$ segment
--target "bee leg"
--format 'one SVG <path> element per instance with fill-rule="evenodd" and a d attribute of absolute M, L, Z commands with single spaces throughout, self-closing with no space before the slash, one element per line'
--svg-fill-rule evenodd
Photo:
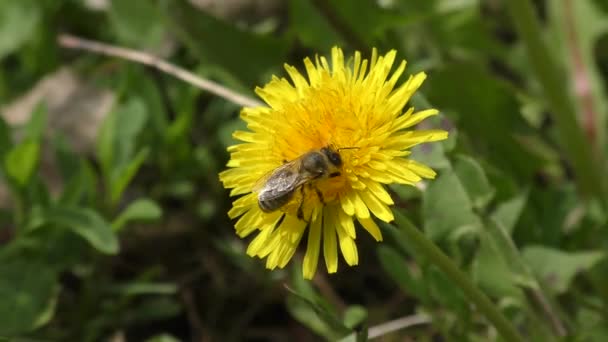
<path fill-rule="evenodd" d="M 303 185 L 300 189 L 301 197 L 300 203 L 297 210 L 297 218 L 301 220 L 306 222 L 306 220 L 304 218 L 303 208 L 304 202 L 304 187 Z"/>
<path fill-rule="evenodd" d="M 330 174 L 329 173 L 329 178 L 332 178 L 340 176 L 342 174 L 339 172 L 334 172 Z"/>
<path fill-rule="evenodd" d="M 323 194 L 316 186 L 314 189 L 318 198 L 319 198 L 320 203 L 324 205 L 325 203 Z"/>

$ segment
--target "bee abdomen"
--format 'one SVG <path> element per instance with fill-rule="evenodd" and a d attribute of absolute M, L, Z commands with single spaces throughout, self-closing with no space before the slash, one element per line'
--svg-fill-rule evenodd
<path fill-rule="evenodd" d="M 285 195 L 271 198 L 264 198 L 264 196 L 258 196 L 258 204 L 261 210 L 265 212 L 270 212 L 274 211 L 278 209 L 284 205 L 289 201 L 293 194 L 293 192 L 290 192 Z"/>

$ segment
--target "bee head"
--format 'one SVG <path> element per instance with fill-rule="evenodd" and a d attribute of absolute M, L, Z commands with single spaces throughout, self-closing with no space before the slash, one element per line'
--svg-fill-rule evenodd
<path fill-rule="evenodd" d="M 342 160 L 340 154 L 336 151 L 333 150 L 328 147 L 325 147 L 321 150 L 323 154 L 325 154 L 328 159 L 334 166 L 338 167 L 342 165 Z"/>

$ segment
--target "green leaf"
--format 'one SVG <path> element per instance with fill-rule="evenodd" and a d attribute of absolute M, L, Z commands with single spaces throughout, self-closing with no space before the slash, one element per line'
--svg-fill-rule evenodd
<path fill-rule="evenodd" d="M 105 174 L 109 175 L 111 171 L 131 161 L 135 146 L 136 140 L 138 136 L 144 127 L 147 119 L 147 114 L 144 102 L 138 98 L 132 98 L 127 102 L 119 106 L 107 116 L 99 133 L 97 147 L 97 155 L 101 163 Z"/>
<path fill-rule="evenodd" d="M 494 189 L 490 184 L 482 167 L 473 159 L 463 155 L 458 156 L 454 167 L 454 171 L 458 177 L 461 183 L 464 187 L 473 206 L 478 209 L 482 209 L 490 202 L 494 195 Z"/>
<path fill-rule="evenodd" d="M 507 231 L 510 235 L 512 233 L 524 207 L 527 201 L 527 192 L 524 192 L 508 200 L 497 205 L 496 209 L 491 215 L 492 219 L 493 219 L 500 223 Z"/>
<path fill-rule="evenodd" d="M 133 323 L 142 322 L 140 323 L 161 321 L 177 317 L 182 311 L 182 307 L 176 298 L 169 296 L 153 296 L 149 297 L 143 297 L 141 303 L 128 309 L 128 313 L 130 318 Z"/>
<path fill-rule="evenodd" d="M 344 313 L 344 325 L 352 329 L 358 330 L 358 328 L 365 324 L 368 317 L 368 312 L 363 306 L 354 305 L 347 308 Z"/>
<path fill-rule="evenodd" d="M 97 190 L 95 184 L 97 176 L 88 160 L 82 158 L 72 151 L 65 139 L 61 136 L 57 136 L 54 141 L 56 161 L 58 167 L 64 184 L 63 190 L 57 202 L 66 205 L 75 205 L 79 203 L 88 196 L 93 195 Z"/>
<path fill-rule="evenodd" d="M 162 209 L 158 205 L 157 203 L 150 199 L 144 198 L 143 199 L 139 199 L 129 205 L 112 223 L 112 227 L 115 231 L 119 231 L 124 225 L 130 221 L 135 220 L 155 220 L 161 217 L 162 213 Z"/>
<path fill-rule="evenodd" d="M 450 170 L 443 172 L 435 181 L 429 183 L 428 187 L 423 194 L 423 206 L 424 228 L 427 235 L 433 240 L 437 240 L 442 239 L 461 228 L 466 226 L 477 227 L 481 226 L 479 219 L 472 211 L 472 204 L 464 187 L 455 173 Z"/>
<path fill-rule="evenodd" d="M 90 245 L 99 251 L 106 254 L 116 254 L 119 248 L 118 241 L 110 225 L 96 212 L 90 209 L 70 206 L 59 206 L 48 208 L 36 208 L 32 210 L 29 218 L 28 229 L 38 229 L 49 224 L 58 226 L 59 228 L 68 229 L 85 239 Z"/>
<path fill-rule="evenodd" d="M 194 9 L 187 2 L 179 1 L 168 1 L 167 9 L 170 14 L 171 26 L 177 36 L 196 56 L 207 68 L 214 67 L 227 72 L 230 76 L 240 80 L 246 88 L 251 87 L 259 82 L 261 76 L 270 69 L 275 70 L 286 61 L 287 46 L 282 39 L 272 35 L 258 35 L 238 28 L 232 23 L 220 20 L 202 11 Z M 226 42 L 238 42 L 238 44 L 226 44 Z M 213 76 L 222 77 L 221 72 Z M 245 50 L 247 55 L 242 55 Z"/>
<path fill-rule="evenodd" d="M 13 147 L 6 156 L 5 161 L 5 167 L 7 175 L 21 187 L 25 186 L 30 180 L 34 172 L 38 162 L 40 150 L 40 145 L 37 141 L 27 140 Z"/>
<path fill-rule="evenodd" d="M 109 7 L 108 16 L 111 27 L 119 38 L 125 43 L 132 46 L 142 47 L 152 47 L 159 46 L 165 34 L 161 12 L 152 2 L 144 1 L 130 1 L 112 0 Z"/>
<path fill-rule="evenodd" d="M 528 180 L 542 165 L 542 160 L 529 152 L 520 145 L 515 136 L 529 134 L 532 130 L 519 113 L 519 106 L 514 91 L 509 84 L 497 78 L 488 71 L 473 63 L 465 64 L 450 64 L 434 73 L 432 85 L 426 88 L 426 94 L 433 105 L 442 110 L 458 128 L 461 136 L 469 139 L 468 143 L 475 152 L 479 153 L 500 168 L 522 180 Z M 458 88 L 453 86 L 459 84 Z"/>
<path fill-rule="evenodd" d="M 36 28 L 39 24 L 41 19 L 41 8 L 37 1 L 23 0 L 2 0 L 0 3 L 0 60 L 17 50 L 29 40 L 33 38 Z"/>
<path fill-rule="evenodd" d="M 329 0 L 325 6 L 330 6 L 344 22 L 362 41 L 361 43 L 366 43 L 369 45 L 378 45 L 384 34 L 388 29 L 403 25 L 404 21 L 403 14 L 393 10 L 388 10 L 380 7 L 376 1 L 355 1 Z M 366 54 L 370 51 L 361 51 L 362 53 Z M 355 48 L 363 48 L 358 46 Z"/>
<path fill-rule="evenodd" d="M 338 317 L 336 312 L 330 306 L 317 292 L 308 281 L 304 280 L 301 276 L 302 272 L 300 267 L 297 266 L 293 268 L 292 284 L 294 288 L 286 288 L 289 292 L 287 299 L 287 309 L 294 318 L 313 331 L 329 340 L 336 340 L 351 332 L 351 330 L 343 324 L 341 319 Z"/>
<path fill-rule="evenodd" d="M 523 249 L 523 257 L 527 262 L 538 277 L 542 279 L 542 283 L 550 287 L 555 293 L 560 294 L 566 292 L 569 288 L 572 281 L 577 274 L 590 269 L 601 260 L 605 258 L 606 254 L 599 251 L 571 252 L 571 253 L 543 246 L 530 246 Z"/>
<path fill-rule="evenodd" d="M 26 333 L 46 323 L 52 318 L 59 288 L 57 282 L 55 270 L 41 263 L 22 259 L 12 259 L 0 258 L 0 318 L 0 337 L 8 337 Z"/>
<path fill-rule="evenodd" d="M 124 191 L 146 159 L 149 154 L 149 148 L 143 148 L 128 164 L 114 170 L 111 175 L 110 190 L 110 199 L 111 203 L 116 204 Z"/>
<path fill-rule="evenodd" d="M 147 282 L 138 281 L 130 283 L 123 285 L 117 285 L 112 287 L 111 291 L 119 294 L 123 296 L 153 295 L 172 295 L 178 292 L 177 285 L 172 283 L 163 283 Z"/>
<path fill-rule="evenodd" d="M 474 278 L 479 287 L 491 295 L 498 298 L 509 297 L 513 297 L 521 299 L 521 292 L 514 281 L 512 272 L 508 261 L 506 260 L 501 248 L 497 246 L 497 242 L 490 233 L 483 231 L 480 235 L 480 244 L 479 249 L 473 263 L 472 269 Z"/>
<path fill-rule="evenodd" d="M 4 159 L 6 154 L 11 148 L 13 144 L 12 141 L 11 129 L 6 122 L 4 118 L 0 115 L 0 158 Z"/>
<path fill-rule="evenodd" d="M 384 245 L 378 247 L 377 253 L 381 265 L 388 274 L 399 286 L 406 294 L 412 295 L 424 301 L 428 300 L 424 285 L 421 281 L 421 276 L 413 273 L 408 266 L 408 263 L 402 255 L 392 248 Z"/>
<path fill-rule="evenodd" d="M 47 107 L 45 103 L 39 103 L 35 108 L 30 117 L 27 123 L 24 128 L 24 140 L 41 141 L 47 124 L 47 118 L 48 114 Z"/>
<path fill-rule="evenodd" d="M 341 44 L 341 38 L 336 34 L 331 26 L 323 16 L 319 13 L 310 0 L 293 0 L 289 2 L 289 15 L 292 22 L 291 27 L 300 41 L 307 46 L 316 47 L 319 52 L 328 51 L 336 44 Z"/>
<path fill-rule="evenodd" d="M 446 275 L 435 266 L 429 266 L 424 273 L 424 279 L 425 283 L 428 287 L 431 297 L 435 299 L 443 305 L 462 315 L 463 318 L 468 316 L 468 308 L 469 306 L 464 294 L 459 287 L 455 286 Z"/>
<path fill-rule="evenodd" d="M 181 340 L 171 335 L 164 333 L 163 334 L 157 335 L 156 335 L 145 340 L 145 342 L 181 342 Z"/>
<path fill-rule="evenodd" d="M 318 318 L 328 328 L 330 328 L 330 331 L 324 331 L 328 334 L 336 334 L 340 336 L 348 334 L 351 330 L 341 322 L 341 320 L 332 312 L 328 308 L 326 303 L 323 303 L 318 295 L 312 296 L 288 288 L 290 295 L 288 299 L 291 303 L 292 314 L 297 318 L 304 319 L 300 321 L 314 330 L 313 326 L 318 326 L 320 322 L 315 322 Z M 306 306 L 308 310 L 303 310 L 302 304 Z M 311 316 L 313 312 L 315 317 Z M 295 313 L 299 314 L 296 317 Z"/>

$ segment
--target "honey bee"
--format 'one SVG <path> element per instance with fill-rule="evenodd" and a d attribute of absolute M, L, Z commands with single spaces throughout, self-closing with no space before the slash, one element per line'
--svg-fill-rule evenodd
<path fill-rule="evenodd" d="M 303 192 L 306 185 L 312 187 L 312 182 L 320 179 L 337 177 L 341 174 L 340 169 L 342 165 L 342 160 L 338 151 L 328 147 L 324 147 L 318 150 L 314 150 L 306 153 L 296 159 L 289 161 L 277 168 L 259 182 L 262 186 L 258 192 L 258 204 L 261 210 L 265 212 L 272 212 L 278 210 L 290 201 L 299 188 Z M 302 203 L 300 203 L 297 213 L 298 219 L 303 219 L 303 214 Z M 314 188 L 319 199 L 323 203 L 324 199 L 322 193 L 316 188 Z"/>

